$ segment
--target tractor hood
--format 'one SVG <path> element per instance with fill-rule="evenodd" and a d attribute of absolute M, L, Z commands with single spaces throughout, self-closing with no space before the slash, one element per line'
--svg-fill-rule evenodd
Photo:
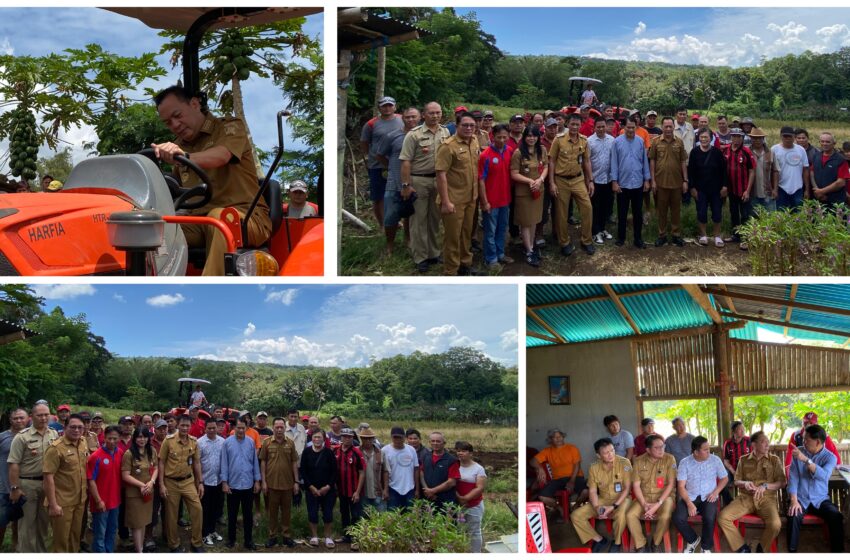
<path fill-rule="evenodd" d="M 321 12 L 322 7 L 279 7 L 257 8 L 207 8 L 199 7 L 165 8 L 158 7 L 142 8 L 103 8 L 109 11 L 139 20 L 146 25 L 154 29 L 166 29 L 187 32 L 198 19 L 209 12 L 220 12 L 210 29 L 218 29 L 259 25 L 301 17 Z"/>

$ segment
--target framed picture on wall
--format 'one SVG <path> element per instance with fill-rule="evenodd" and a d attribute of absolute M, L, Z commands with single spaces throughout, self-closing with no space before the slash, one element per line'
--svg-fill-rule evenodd
<path fill-rule="evenodd" d="M 570 376 L 548 376 L 549 401 L 550 405 L 571 405 L 570 380 Z"/>

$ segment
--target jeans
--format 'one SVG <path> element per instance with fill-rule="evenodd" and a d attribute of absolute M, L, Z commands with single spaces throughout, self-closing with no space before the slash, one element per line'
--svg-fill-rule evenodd
<path fill-rule="evenodd" d="M 831 552 L 844 552 L 844 530 L 842 513 L 838 509 L 831 501 L 826 500 L 817 507 L 812 503 L 799 515 L 788 517 L 787 541 L 789 552 L 796 552 L 798 545 L 801 527 L 804 514 L 814 515 L 824 520 L 829 528 L 830 542 L 830 546 Z"/>
<path fill-rule="evenodd" d="M 622 189 L 617 195 L 618 223 L 617 238 L 619 242 L 625 242 L 629 207 L 631 206 L 632 212 L 634 236 L 633 242 L 637 244 L 642 241 L 643 212 L 642 208 L 643 204 L 643 192 L 642 188 L 636 188 L 634 189 Z"/>
<path fill-rule="evenodd" d="M 203 515 L 203 535 L 207 536 L 216 531 L 216 523 L 223 513 L 224 503 L 224 495 L 220 484 L 213 486 L 204 484 L 204 495 L 202 499 Z"/>
<path fill-rule="evenodd" d="M 8 493 L 0 493 L 0 528 L 5 528 L 9 523 L 9 509 L 11 505 Z"/>
<path fill-rule="evenodd" d="M 368 173 L 370 185 L 370 200 L 374 202 L 385 199 L 384 198 L 387 181 L 387 179 L 385 175 L 386 171 L 384 168 L 380 167 L 375 169 L 369 169 Z"/>
<path fill-rule="evenodd" d="M 482 548 L 483 538 L 481 528 L 484 512 L 484 501 L 471 508 L 467 508 L 463 513 L 464 521 L 462 522 L 470 537 L 471 552 L 476 553 L 480 553 Z"/>
<path fill-rule="evenodd" d="M 386 509 L 386 503 L 382 500 L 381 496 L 377 495 L 375 499 L 370 499 L 365 497 L 361 497 L 361 501 L 362 509 L 365 512 L 369 507 L 373 508 L 378 512 L 384 512 Z"/>
<path fill-rule="evenodd" d="M 483 212 L 484 232 L 484 250 L 485 264 L 492 264 L 497 262 L 504 256 L 505 244 L 505 235 L 508 223 L 509 213 L 509 206 L 505 206 L 498 208 L 491 208 L 489 212 Z"/>
<path fill-rule="evenodd" d="M 227 497 L 228 523 L 228 542 L 235 542 L 237 529 L 236 525 L 240 507 L 242 511 L 243 535 L 243 544 L 246 545 L 253 543 L 253 508 L 254 494 L 252 488 L 241 490 L 231 488 L 231 492 Z"/>
<path fill-rule="evenodd" d="M 777 188 L 778 193 L 776 201 L 776 209 L 781 210 L 784 208 L 797 208 L 802 205 L 803 195 L 803 190 L 802 188 L 792 194 L 788 194 L 782 188 Z"/>
<path fill-rule="evenodd" d="M 118 507 L 102 512 L 92 512 L 92 529 L 93 535 L 91 551 L 97 553 L 101 552 L 112 553 L 115 547 L 116 533 L 118 525 L 119 512 Z"/>
<path fill-rule="evenodd" d="M 709 550 L 714 551 L 714 533 L 715 523 L 718 511 L 718 502 L 711 502 L 703 501 L 701 497 L 697 497 L 693 502 L 697 508 L 698 514 L 702 516 L 702 536 L 701 545 L 703 550 Z M 673 516 L 673 522 L 679 532 L 688 543 L 696 542 L 697 536 L 695 532 L 688 522 L 688 509 L 684 500 L 680 499 L 677 503 Z"/>
<path fill-rule="evenodd" d="M 606 183 L 594 183 L 594 193 L 591 198 L 593 213 L 593 220 L 592 233 L 595 235 L 607 229 L 607 221 L 613 209 L 614 198 L 614 194 L 612 190 L 612 182 Z"/>
<path fill-rule="evenodd" d="M 387 509 L 391 511 L 397 509 L 405 508 L 409 507 L 414 497 L 415 489 L 411 489 L 407 494 L 400 494 L 392 488 L 389 488 L 389 497 L 387 503 Z"/>

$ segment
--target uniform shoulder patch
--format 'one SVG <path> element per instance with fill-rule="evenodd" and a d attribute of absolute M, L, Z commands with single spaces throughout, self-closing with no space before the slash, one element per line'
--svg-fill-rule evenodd
<path fill-rule="evenodd" d="M 628 465 L 624 466 L 624 472 L 628 472 L 632 471 L 632 467 Z"/>
<path fill-rule="evenodd" d="M 239 131 L 241 121 L 238 119 L 234 120 L 230 120 L 223 123 L 223 129 L 225 135 L 236 135 Z"/>

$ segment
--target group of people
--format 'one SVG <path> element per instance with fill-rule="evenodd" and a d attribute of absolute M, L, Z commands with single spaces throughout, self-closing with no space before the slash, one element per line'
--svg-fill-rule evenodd
<path fill-rule="evenodd" d="M 658 228 L 655 246 L 684 245 L 681 217 L 682 206 L 695 199 L 698 228 L 696 243 L 721 247 L 731 241 L 748 250 L 739 230 L 756 212 L 798 207 L 804 198 L 814 198 L 829 207 L 848 201 L 850 141 L 839 151 L 833 134 L 824 131 L 819 137 L 820 150 L 810 143 L 807 130 L 785 126 L 780 129 L 781 143 L 768 147 L 765 132 L 750 118 L 716 117 L 714 130 L 708 117 L 679 109 L 671 116 L 660 117 L 656 111 L 647 111 L 645 122 L 640 111 L 585 103 L 576 108 L 513 115 L 506 124 L 496 123 L 493 112 L 456 107 L 454 122 L 443 126 L 441 105 L 435 102 L 397 112 L 393 97 L 379 99 L 380 114 L 367 122 L 361 130 L 361 148 L 366 157 L 375 218 L 385 227 L 387 252 L 391 253 L 400 224 L 404 221 L 409 249 L 420 274 L 441 262 L 446 275 L 484 274 L 472 268 L 473 252 L 481 251 L 488 268 L 513 263 L 506 251 L 507 234 L 521 242 L 528 266 L 540 267 L 545 226 L 551 217 L 553 236 L 563 257 L 576 251 L 568 226 L 580 223 L 580 247 L 589 255 L 611 238 L 618 247 L 626 244 L 629 210 L 632 216 L 632 245 L 644 249 L 643 226 L 654 199 Z M 728 198 L 732 232 L 721 233 L 722 211 Z M 598 101 L 592 89 L 583 93 L 582 99 Z M 479 213 L 483 242 L 478 243 Z M 616 232 L 607 231 L 611 221 L 616 221 Z M 709 209 L 713 230 L 707 230 Z M 442 220 L 442 245 L 437 244 Z M 576 207 L 581 221 L 571 216 Z"/>
<path fill-rule="evenodd" d="M 418 430 L 392 427 L 389 442 L 382 446 L 367 422 L 352 430 L 339 416 L 331 417 L 328 429 L 323 429 L 318 418 L 290 409 L 285 416 L 271 418 L 265 411 L 257 412 L 255 421 L 249 411 L 228 411 L 220 407 L 201 408 L 205 401 L 189 405 L 189 409 L 121 417 L 116 425 L 106 425 L 102 413 L 72 412 L 70 405 L 59 405 L 54 418 L 47 403 L 39 400 L 29 412 L 21 407 L 9 413 L 11 428 L 0 434 L 0 543 L 11 524 L 15 551 L 32 553 L 51 552 L 114 552 L 117 535 L 128 541 L 136 552 L 156 552 L 155 527 L 161 523 L 161 537 L 171 552 L 184 552 L 178 528 L 190 526 L 190 551 L 199 552 L 225 539 L 217 532 L 226 512 L 226 547 L 235 548 L 238 521 L 241 517 L 244 550 L 258 550 L 253 533 L 260 516 L 268 517 L 268 547 L 295 546 L 291 527 L 292 507 L 305 499 L 310 535 L 304 542 L 311 547 L 321 546 L 318 531 L 321 513 L 324 546 L 330 549 L 346 541 L 354 551 L 359 547 L 346 530 L 364 517 L 381 510 L 409 508 L 415 498 L 427 500 L 456 517 L 470 535 L 472 550 L 479 553 L 482 546 L 483 495 L 487 476 L 483 467 L 473 460 L 473 445 L 461 440 L 454 445 L 455 454 L 449 453 L 442 432 L 431 432 L 426 447 Z M 336 540 L 333 535 L 334 512 L 337 507 L 343 534 Z M 92 539 L 88 543 L 86 530 L 90 516 Z"/>
<path fill-rule="evenodd" d="M 537 497 L 560 522 L 568 515 L 581 543 L 588 544 L 593 552 L 620 552 L 623 532 L 628 530 L 637 552 L 663 552 L 662 541 L 672 522 L 683 539 L 685 553 L 694 553 L 699 546 L 703 552 L 720 552 L 720 543 L 714 540 L 716 522 L 733 552 L 753 552 L 736 525 L 744 515 L 755 515 L 763 521 L 764 528 L 755 551 L 767 552 L 781 531 L 780 513 L 787 515 L 787 548 L 790 553 L 798 550 L 804 515 L 820 517 L 828 527 L 830 550 L 834 552 L 844 552 L 844 521 L 842 513 L 830 499 L 828 481 L 841 460 L 835 445 L 818 422 L 817 413 L 809 412 L 803 418 L 802 427 L 790 436 L 784 462 L 770 451 L 770 440 L 762 430 L 746 436 L 743 424 L 739 420 L 731 424 L 731 437 L 724 442 L 720 456 L 713 455 L 707 438 L 688 433 L 684 419 L 676 418 L 671 422 L 675 433 L 666 438 L 654 432 L 654 419 L 644 418 L 638 437 L 621 428 L 619 419 L 612 414 L 603 419 L 608 434 L 594 442 L 596 458 L 585 477 L 579 450 L 565 441 L 566 433 L 555 428 L 548 432 L 548 446 L 534 456 L 530 463 L 536 475 Z M 555 496 L 561 490 L 576 498 L 574 512 L 563 512 Z M 612 539 L 602 536 L 592 525 L 592 520 L 613 520 Z M 650 540 L 644 533 L 643 525 L 647 520 L 657 522 Z M 691 525 L 697 515 L 701 516 L 701 535 L 696 533 Z M 788 496 L 787 504 L 780 505 L 779 492 L 783 488 Z"/>

